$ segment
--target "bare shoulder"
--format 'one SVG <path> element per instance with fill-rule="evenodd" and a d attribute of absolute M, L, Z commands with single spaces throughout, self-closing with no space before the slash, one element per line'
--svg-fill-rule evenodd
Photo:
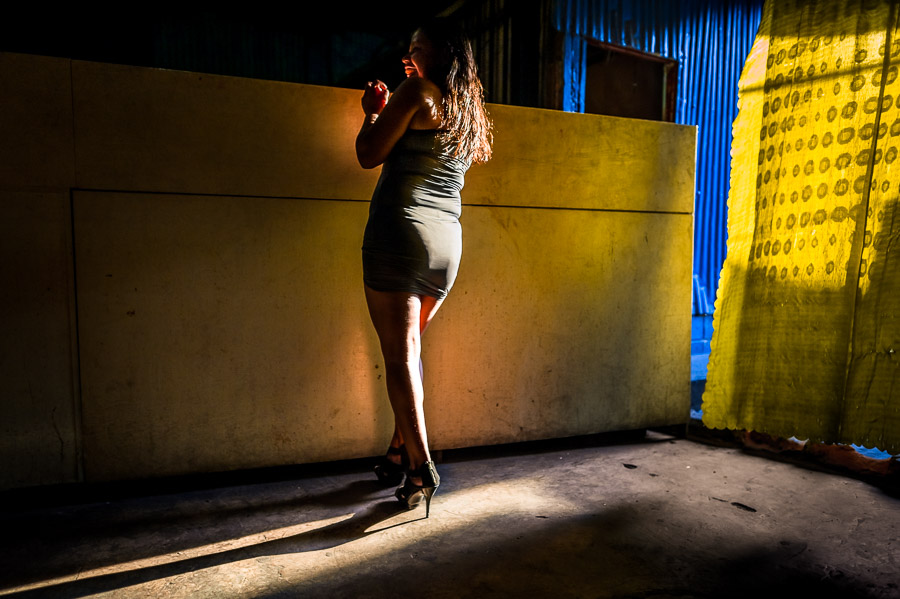
<path fill-rule="evenodd" d="M 414 77 L 403 80 L 394 93 L 401 102 L 415 105 L 417 109 L 415 113 L 408 126 L 413 129 L 433 129 L 440 126 L 441 119 L 442 94 L 439 87 L 428 79 Z"/>
<path fill-rule="evenodd" d="M 417 98 L 424 102 L 431 101 L 442 96 L 439 86 L 427 79 L 418 77 L 411 77 L 404 80 L 399 84 L 394 93 L 410 99 Z"/>

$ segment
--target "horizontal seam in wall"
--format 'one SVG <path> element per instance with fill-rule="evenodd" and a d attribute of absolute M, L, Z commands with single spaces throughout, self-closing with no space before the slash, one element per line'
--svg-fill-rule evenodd
<path fill-rule="evenodd" d="M 147 190 L 104 189 L 92 188 L 71 188 L 72 192 L 106 193 L 123 194 L 150 195 L 185 196 L 208 197 L 274 199 L 351 202 L 360 203 L 369 203 L 368 199 L 364 200 L 348 198 L 331 198 L 275 195 L 211 193 L 169 191 Z"/>
<path fill-rule="evenodd" d="M 642 210 L 630 209 L 608 208 L 572 207 L 562 206 L 534 206 L 512 205 L 486 204 L 472 204 L 463 202 L 462 206 L 467 207 L 476 208 L 480 207 L 491 208 L 508 208 L 523 209 L 546 210 L 575 211 L 599 212 L 650 214 L 692 215 L 692 212 L 653 210 Z"/>
<path fill-rule="evenodd" d="M 166 191 L 83 188 L 72 188 L 71 192 L 109 193 L 157 195 L 239 198 L 280 199 L 297 200 L 351 202 L 356 203 L 369 203 L 369 199 L 333 198 L 253 194 L 255 195 L 241 194 L 209 193 Z M 517 209 L 599 212 L 645 214 L 692 215 L 692 212 L 656 210 L 635 210 L 612 208 L 570 207 L 562 206 L 535 206 L 467 203 L 463 201 L 462 206 L 469 208 L 494 208 Z"/>

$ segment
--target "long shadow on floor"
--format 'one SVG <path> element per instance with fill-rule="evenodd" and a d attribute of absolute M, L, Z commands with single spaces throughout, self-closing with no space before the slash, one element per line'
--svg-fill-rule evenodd
<path fill-rule="evenodd" d="M 48 495 L 39 495 L 37 505 L 30 507 L 26 496 L 14 509 L 0 513 L 0 562 L 8 565 L 0 573 L 0 590 L 62 578 L 131 562 L 161 560 L 208 545 L 231 542 L 241 538 L 355 514 L 350 520 L 289 536 L 296 544 L 294 551 L 315 550 L 347 542 L 363 531 L 397 513 L 397 505 L 391 498 L 392 489 L 386 489 L 359 470 L 368 461 L 356 460 L 312 466 L 302 469 L 272 469 L 233 475 L 252 483 L 256 477 L 283 476 L 283 480 L 222 487 L 211 486 L 229 480 L 213 476 L 206 481 L 210 488 L 185 492 L 179 485 L 204 484 L 204 477 L 137 482 L 121 486 L 77 486 L 90 502 L 83 505 L 65 506 L 41 505 Z M 665 442 L 646 438 L 643 431 L 629 431 L 556 440 L 453 451 L 453 461 L 481 460 L 487 455 L 497 457 L 554 452 L 564 448 Z M 323 472 L 365 477 L 335 488 L 335 480 Z M 160 564 L 148 569 L 163 577 L 179 572 L 179 567 Z M 225 552 L 221 564 L 238 554 Z M 109 574 L 111 581 L 125 574 Z M 150 580 L 158 576 L 147 574 L 142 580 Z M 191 558 L 177 563 L 195 563 Z M 372 502 L 384 500 L 380 507 Z M 270 546 L 267 541 L 256 546 Z"/>
<path fill-rule="evenodd" d="M 448 476 L 437 512 L 426 526 L 422 522 L 376 537 L 399 513 L 390 491 L 358 472 L 345 477 L 282 482 L 207 491 L 60 510 L 39 510 L 21 523 L 5 518 L 25 541 L 37 525 L 42 535 L 56 535 L 46 546 L 71 553 L 47 556 L 35 540 L 10 561 L 17 544 L 3 539 L 7 555 L 0 552 L 0 562 L 17 567 L 1 576 L 18 584 L 49 580 L 107 566 L 128 565 L 130 570 L 56 584 L 11 595 L 17 597 L 80 597 L 160 581 L 181 584 L 181 575 L 197 572 L 196 579 L 226 585 L 230 579 L 201 571 L 246 561 L 251 572 L 258 567 L 259 592 L 242 595 L 275 599 L 302 596 L 353 597 L 613 597 L 725 597 L 840 596 L 852 599 L 897 596 L 896 577 L 885 575 L 860 579 L 861 571 L 846 573 L 817 562 L 816 551 L 808 551 L 801 533 L 754 538 L 739 519 L 718 527 L 710 525 L 717 517 L 715 501 L 699 515 L 679 510 L 663 493 L 631 495 L 608 491 L 613 477 L 593 480 L 552 475 L 561 456 L 531 461 L 532 471 L 524 477 L 516 461 L 497 460 L 445 466 Z M 268 558 L 341 547 L 342 559 L 330 560 L 315 554 L 299 560 Z M 573 474 L 584 459 L 587 470 L 619 458 L 573 454 Z M 523 488 L 536 492 L 541 511 L 518 507 Z M 503 502 L 479 503 L 511 483 Z M 454 480 L 464 482 L 463 469 L 470 475 L 467 489 L 454 490 Z M 267 567 L 284 568 L 284 576 L 266 576 Z M 404 522 L 421 519 L 422 509 L 403 517 Z M 227 548 L 229 542 L 247 538 L 246 546 Z M 285 534 L 281 539 L 263 540 L 262 535 Z"/>
<path fill-rule="evenodd" d="M 81 507 L 81 517 L 64 510 L 55 515 L 40 514 L 5 522 L 7 532 L 0 555 L 7 566 L 0 583 L 6 589 L 143 560 L 164 559 L 205 546 L 234 542 L 239 539 L 305 524 L 310 524 L 310 530 L 238 548 L 143 568 L 45 587 L 12 595 L 17 597 L 38 596 L 82 596 L 272 553 L 313 551 L 336 546 L 365 535 L 367 530 L 396 515 L 401 506 L 390 497 L 390 491 L 372 480 L 358 480 L 343 486 L 314 494 L 297 494 L 295 487 L 287 483 L 259 488 L 262 499 L 255 500 L 245 487 L 221 491 L 234 496 L 210 498 L 210 492 L 196 493 L 186 500 L 180 495 L 141 501 L 138 507 L 116 504 Z M 318 528 L 316 523 L 338 520 Z"/>
<path fill-rule="evenodd" d="M 650 501 L 640 505 L 620 505 L 562 520 L 547 520 L 545 526 L 524 533 L 514 517 L 498 516 L 478 523 L 476 532 L 471 526 L 430 536 L 350 568 L 334 569 L 258 596 L 273 599 L 303 596 L 337 599 L 396 597 L 464 598 L 481 599 L 494 597 L 691 598 L 837 597 L 859 599 L 895 596 L 896 583 L 883 579 L 877 588 L 834 569 L 821 571 L 800 540 L 786 540 L 771 548 L 744 538 L 719 538 L 698 529 L 694 534 L 653 537 L 653 528 L 672 525 L 659 520 L 669 517 L 664 503 Z M 682 529 L 699 528 L 695 523 L 681 522 Z"/>
<path fill-rule="evenodd" d="M 362 557 L 352 566 L 318 568 L 296 573 L 285 581 L 270 580 L 268 590 L 254 596 L 276 599 L 303 596 L 338 598 L 379 597 L 592 597 L 647 598 L 651 597 L 746 598 L 801 596 L 839 596 L 850 599 L 887 597 L 897 590 L 890 581 L 881 581 L 879 587 L 852 579 L 838 570 L 821 571 L 800 540 L 786 539 L 774 547 L 741 536 L 738 530 L 730 538 L 699 523 L 685 520 L 660 500 L 650 499 L 637 503 L 605 505 L 599 501 L 585 506 L 590 513 L 549 517 L 523 513 L 494 514 L 458 527 L 423 527 L 421 537 L 408 540 L 376 556 Z M 80 597 L 120 589 L 240 561 L 332 548 L 363 537 L 397 514 L 397 503 L 380 501 L 367 504 L 350 518 L 301 534 L 175 562 L 56 585 L 11 595 L 15 597 Z M 342 490 L 363 489 L 369 485 L 355 481 Z"/>

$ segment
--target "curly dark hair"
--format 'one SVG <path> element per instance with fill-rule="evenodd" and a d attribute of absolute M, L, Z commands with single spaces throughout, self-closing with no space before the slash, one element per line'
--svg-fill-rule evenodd
<path fill-rule="evenodd" d="M 485 163 L 492 157 L 492 124 L 484 108 L 483 88 L 479 78 L 470 41 L 460 27 L 445 18 L 436 18 L 418 27 L 419 31 L 430 41 L 439 58 L 439 62 L 433 75 L 434 81 L 441 89 L 443 96 L 443 112 L 441 126 L 443 140 L 452 148 L 454 157 L 472 163 Z"/>

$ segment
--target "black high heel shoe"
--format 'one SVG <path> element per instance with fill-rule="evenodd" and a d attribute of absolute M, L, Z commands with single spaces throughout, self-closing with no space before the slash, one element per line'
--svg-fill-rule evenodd
<path fill-rule="evenodd" d="M 419 469 L 408 471 L 405 483 L 395 493 L 398 500 L 411 510 L 418 506 L 424 498 L 426 508 L 426 518 L 429 517 L 431 499 L 440 483 L 440 478 L 437 472 L 433 461 L 429 461 L 424 463 Z M 411 481 L 411 477 L 421 478 L 423 484 L 417 485 Z"/>
<path fill-rule="evenodd" d="M 392 486 L 399 485 L 403 480 L 404 473 L 407 469 L 409 464 L 409 459 L 404 444 L 399 447 L 390 446 L 385 456 L 380 457 L 373 470 L 380 482 L 387 486 Z M 399 455 L 401 460 L 400 464 L 393 461 L 387 456 Z"/>

